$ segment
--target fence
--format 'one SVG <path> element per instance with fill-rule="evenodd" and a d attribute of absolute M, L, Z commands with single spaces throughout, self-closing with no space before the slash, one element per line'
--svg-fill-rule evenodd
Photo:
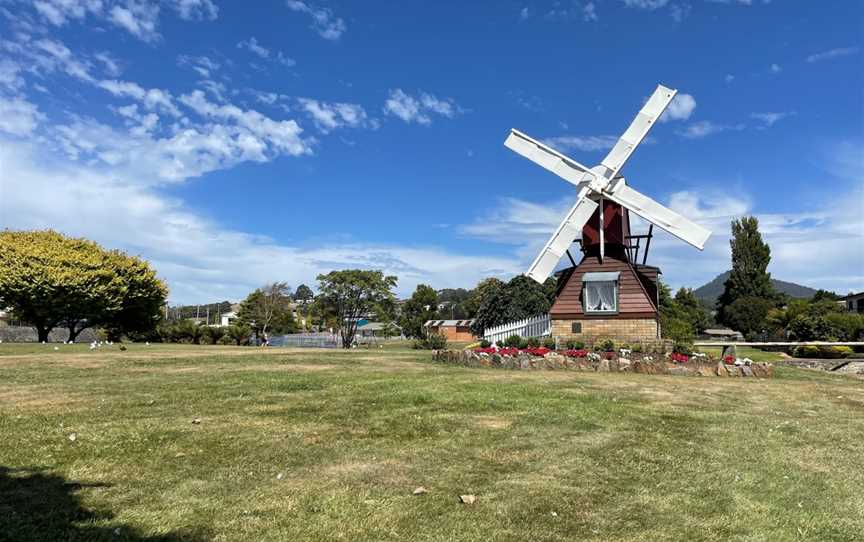
<path fill-rule="evenodd" d="M 321 348 L 336 348 L 342 345 L 339 336 L 326 333 L 308 333 L 304 334 L 293 334 L 278 336 L 272 336 L 267 339 L 270 346 L 279 347 L 298 347 Z"/>
<path fill-rule="evenodd" d="M 484 332 L 484 339 L 491 342 L 495 342 L 499 343 L 511 335 L 518 335 L 525 338 L 551 336 L 551 320 L 549 314 L 544 314 L 538 316 L 501 325 L 486 329 Z"/>

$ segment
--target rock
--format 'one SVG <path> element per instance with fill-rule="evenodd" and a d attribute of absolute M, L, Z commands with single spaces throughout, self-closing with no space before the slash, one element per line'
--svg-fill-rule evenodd
<path fill-rule="evenodd" d="M 711 376 L 716 376 L 716 374 L 715 370 L 710 367 L 706 366 L 702 366 L 698 368 L 698 373 L 700 376 L 713 377 Z"/>
<path fill-rule="evenodd" d="M 74 442 L 75 442 L 77 438 L 77 434 L 76 433 L 72 433 L 68 435 L 68 437 L 69 441 Z"/>
<path fill-rule="evenodd" d="M 764 365 L 766 372 L 766 377 L 770 378 L 773 377 L 774 373 L 774 369 L 773 364 L 767 363 L 764 364 Z"/>
<path fill-rule="evenodd" d="M 674 366 L 669 369 L 668 372 L 671 375 L 685 376 L 690 374 L 690 371 L 686 367 L 680 366 Z"/>
<path fill-rule="evenodd" d="M 715 370 L 717 376 L 721 377 L 725 377 L 729 376 L 725 364 L 721 361 L 717 363 Z"/>
<path fill-rule="evenodd" d="M 753 371 L 751 367 L 752 366 L 750 366 L 745 365 L 740 367 L 743 376 L 749 377 L 753 377 L 754 375 Z"/>
<path fill-rule="evenodd" d="M 413 495 L 420 495 L 425 494 L 429 491 L 425 488 L 426 487 L 420 486 L 416 488 L 415 488 L 413 492 L 412 491 Z"/>
<path fill-rule="evenodd" d="M 610 372 L 610 364 L 609 360 L 604 359 L 599 362 L 599 363 L 597 367 L 597 371 L 600 372 Z"/>
<path fill-rule="evenodd" d="M 199 418 L 194 418 L 191 423 L 194 424 L 201 424 L 202 420 Z"/>
<path fill-rule="evenodd" d="M 467 505 L 473 504 L 476 500 L 476 496 L 471 494 L 467 494 L 465 495 L 461 495 L 460 498 L 460 502 L 464 504 L 469 504 Z"/>
<path fill-rule="evenodd" d="M 767 376 L 763 365 L 758 363 L 751 365 L 750 369 L 752 370 L 754 376 L 758 378 L 764 378 Z"/>
<path fill-rule="evenodd" d="M 632 367 L 632 362 L 625 358 L 619 358 L 618 363 L 618 368 L 619 372 L 629 372 Z"/>
<path fill-rule="evenodd" d="M 277 480 L 281 480 L 284 476 L 283 473 L 278 473 L 276 477 Z"/>

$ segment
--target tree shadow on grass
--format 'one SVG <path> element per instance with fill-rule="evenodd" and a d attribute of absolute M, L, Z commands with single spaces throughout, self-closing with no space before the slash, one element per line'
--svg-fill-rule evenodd
<path fill-rule="evenodd" d="M 43 468 L 12 468 L 0 466 L 0 542 L 11 541 L 103 540 L 145 542 L 206 541 L 210 537 L 198 531 L 179 531 L 161 535 L 149 536 L 143 534 L 133 527 L 111 522 L 114 516 L 111 511 L 89 509 L 84 506 L 78 493 L 81 489 L 88 488 L 110 487 L 110 484 L 72 482 Z"/>

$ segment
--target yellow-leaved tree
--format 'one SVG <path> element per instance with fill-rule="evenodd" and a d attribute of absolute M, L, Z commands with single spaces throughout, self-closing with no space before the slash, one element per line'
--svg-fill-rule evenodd
<path fill-rule="evenodd" d="M 52 328 L 63 326 L 69 330 L 69 340 L 74 340 L 84 327 L 103 326 L 115 339 L 124 333 L 145 331 L 154 327 L 158 321 L 160 308 L 165 302 L 167 288 L 145 261 L 116 250 L 107 251 L 93 241 L 67 237 L 53 230 L 27 231 L 3 230 L 0 234 L 0 305 L 11 308 L 18 318 L 36 327 L 39 341 L 47 341 Z"/>

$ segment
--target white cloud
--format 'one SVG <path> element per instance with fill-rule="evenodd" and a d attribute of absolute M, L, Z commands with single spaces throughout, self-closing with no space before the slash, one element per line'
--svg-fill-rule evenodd
<path fill-rule="evenodd" d="M 215 20 L 218 15 L 218 6 L 211 0 L 174 0 L 173 5 L 182 19 L 189 20 Z"/>
<path fill-rule="evenodd" d="M 121 0 L 114 2 L 99 0 L 36 0 L 32 5 L 36 12 L 42 19 L 55 26 L 63 26 L 73 20 L 82 21 L 89 15 L 124 29 L 140 39 L 148 42 L 158 40 L 160 36 L 157 29 L 160 15 L 160 4 L 143 0 Z M 183 20 L 215 20 L 218 14 L 218 8 L 212 0 L 166 0 L 161 2 L 175 11 Z"/>
<path fill-rule="evenodd" d="M 25 82 L 21 74 L 22 69 L 19 64 L 8 59 L 0 59 L 0 86 L 13 90 L 19 90 L 25 86 Z"/>
<path fill-rule="evenodd" d="M 241 49 L 246 49 L 259 57 L 266 60 L 272 60 L 277 62 L 286 66 L 294 66 L 296 62 L 279 51 L 274 52 L 267 48 L 261 45 L 255 37 L 251 37 L 247 40 L 244 40 L 238 43 L 237 47 Z"/>
<path fill-rule="evenodd" d="M 450 99 L 442 100 L 422 91 L 418 97 L 414 97 L 397 88 L 389 90 L 389 96 L 385 103 L 384 109 L 385 113 L 393 115 L 408 123 L 415 122 L 422 124 L 431 124 L 433 113 L 444 117 L 452 118 L 463 110 Z"/>
<path fill-rule="evenodd" d="M 94 54 L 94 58 L 103 64 L 106 73 L 111 77 L 117 77 L 122 73 L 122 69 L 118 60 L 111 54 L 105 51 Z"/>
<path fill-rule="evenodd" d="M 317 128 L 325 134 L 339 127 L 362 127 L 366 126 L 377 127 L 377 122 L 369 119 L 366 112 L 361 105 L 346 103 L 328 103 L 309 98 L 297 98 L 301 109 L 307 113 L 313 120 Z"/>
<path fill-rule="evenodd" d="M 115 25 L 123 28 L 143 41 L 148 42 L 159 40 L 160 36 L 157 31 L 157 27 L 160 8 L 158 4 L 153 4 L 142 2 L 130 1 L 125 6 L 115 5 L 108 11 L 108 20 Z"/>
<path fill-rule="evenodd" d="M 129 97 L 141 102 L 149 109 L 158 109 L 167 112 L 176 117 L 181 116 L 180 112 L 174 103 L 172 95 L 168 92 L 160 89 L 145 89 L 136 83 L 127 81 L 109 80 L 103 80 L 96 83 L 99 87 L 118 97 Z"/>
<path fill-rule="evenodd" d="M 335 269 L 352 268 L 379 269 L 399 277 L 398 292 L 406 296 L 420 283 L 434 284 L 438 287 L 471 287 L 482 277 L 515 274 L 521 270 L 511 258 L 454 253 L 434 246 L 406 246 L 386 243 L 336 242 L 317 243 L 310 247 L 281 244 L 267 237 L 226 228 L 191 211 L 180 201 L 164 197 L 142 184 L 140 179 L 53 157 L 37 146 L 0 140 L 0 162 L 3 166 L 3 197 L 0 201 L 1 228 L 54 228 L 70 235 L 91 238 L 110 248 L 120 248 L 147 258 L 170 286 L 172 303 L 197 303 L 221 299 L 239 300 L 261 284 L 283 279 L 295 286 L 302 283 L 315 285 L 315 276 Z"/>
<path fill-rule="evenodd" d="M 836 58 L 856 54 L 860 51 L 860 47 L 848 47 L 836 48 L 812 54 L 807 56 L 805 60 L 809 63 L 812 63 Z"/>
<path fill-rule="evenodd" d="M 24 136 L 33 132 L 40 120 L 44 118 L 35 105 L 21 98 L 5 98 L 0 95 L 0 132 L 5 132 L 13 135 Z"/>
<path fill-rule="evenodd" d="M 692 95 L 684 93 L 677 93 L 661 116 L 659 122 L 665 122 L 675 120 L 686 120 L 691 116 L 697 105 L 695 99 Z"/>
<path fill-rule="evenodd" d="M 682 4 L 674 4 L 670 6 L 670 15 L 674 21 L 679 23 L 683 21 L 689 14 L 692 8 L 692 6 L 688 3 L 684 3 Z"/>
<path fill-rule="evenodd" d="M 777 74 L 781 72 L 782 71 L 782 67 L 778 64 L 774 63 L 770 65 L 769 70 L 772 74 Z"/>
<path fill-rule="evenodd" d="M 626 7 L 648 10 L 654 10 L 659 9 L 666 6 L 669 2 L 669 0 L 623 0 Z"/>
<path fill-rule="evenodd" d="M 582 7 L 583 19 L 586 21 L 597 21 L 598 19 L 594 2 L 588 2 Z"/>
<path fill-rule="evenodd" d="M 614 145 L 618 138 L 612 135 L 588 136 L 565 135 L 543 139 L 544 143 L 560 151 L 578 150 L 586 152 L 611 149 Z"/>
<path fill-rule="evenodd" d="M 526 6 L 520 10 L 520 19 L 525 20 L 527 20 L 530 16 L 529 8 Z"/>
<path fill-rule="evenodd" d="M 751 113 L 751 118 L 756 119 L 763 124 L 757 128 L 762 129 L 771 127 L 776 123 L 785 118 L 795 115 L 794 111 L 790 112 L 773 112 Z"/>
<path fill-rule="evenodd" d="M 709 121 L 699 121 L 690 124 L 682 131 L 678 133 L 687 139 L 700 139 L 721 132 L 733 130 L 743 130 L 746 126 L 742 124 L 731 125 L 719 124 Z"/>
<path fill-rule="evenodd" d="M 312 28 L 322 37 L 329 40 L 338 40 L 347 28 L 343 20 L 335 15 L 329 8 L 319 7 L 300 0 L 286 0 L 287 7 L 293 11 L 307 14 L 313 19 Z"/>
<path fill-rule="evenodd" d="M 728 84 L 729 84 L 733 82 L 735 78 L 735 76 L 731 74 L 727 74 L 726 76 L 725 74 L 724 81 Z"/>

